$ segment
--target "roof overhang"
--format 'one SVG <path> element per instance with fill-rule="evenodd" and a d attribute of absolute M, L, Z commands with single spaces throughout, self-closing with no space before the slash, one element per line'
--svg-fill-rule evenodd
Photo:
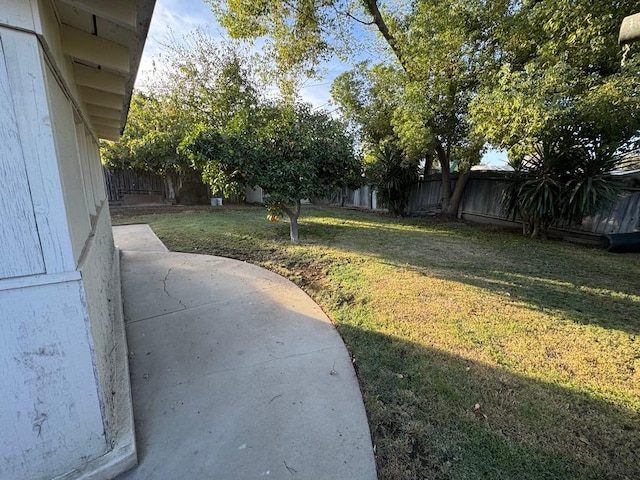
<path fill-rule="evenodd" d="M 156 0 L 55 0 L 54 2 L 61 26 L 60 32 L 64 54 L 70 57 L 78 93 L 93 126 L 96 135 L 101 139 L 118 140 L 122 133 L 127 118 L 131 96 Z"/>

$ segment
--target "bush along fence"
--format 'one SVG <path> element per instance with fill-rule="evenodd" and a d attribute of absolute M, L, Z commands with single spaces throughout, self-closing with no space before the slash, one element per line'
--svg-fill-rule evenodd
<path fill-rule="evenodd" d="M 590 217 L 586 217 L 580 225 L 555 225 L 551 231 L 566 238 L 596 243 L 602 235 L 636 232 L 640 231 L 640 171 L 632 171 L 614 175 L 622 187 L 616 202 L 607 210 Z M 487 171 L 473 171 L 467 185 L 458 213 L 458 218 L 506 227 L 521 228 L 523 223 L 518 219 L 514 220 L 506 216 L 503 210 L 501 201 L 505 183 L 509 180 L 511 172 Z M 409 200 L 408 215 L 428 216 L 440 213 L 442 190 L 440 175 L 430 175 L 416 183 L 412 188 Z M 375 201 L 375 191 L 366 186 L 358 190 L 337 192 L 331 199 L 332 204 L 377 210 L 381 210 Z M 452 174 L 452 188 L 455 184 L 458 174 Z"/>

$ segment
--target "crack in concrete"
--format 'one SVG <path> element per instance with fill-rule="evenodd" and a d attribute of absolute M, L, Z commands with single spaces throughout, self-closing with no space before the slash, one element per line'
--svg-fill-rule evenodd
<path fill-rule="evenodd" d="M 188 307 L 182 303 L 182 300 L 170 294 L 167 288 L 167 281 L 174 267 L 170 267 L 172 268 L 169 268 L 162 282 L 163 284 L 163 289 L 166 295 L 170 298 L 178 301 L 179 304 L 183 307 L 182 310 L 186 310 Z"/>
<path fill-rule="evenodd" d="M 263 288 L 257 288 L 248 292 L 231 297 L 226 297 L 221 299 L 194 305 L 193 306 L 161 313 L 159 314 L 133 320 L 127 320 L 126 323 L 131 324 L 147 320 L 151 320 L 183 311 L 187 309 L 195 309 L 215 305 L 225 306 L 241 298 L 276 289 L 280 287 L 278 284 Z M 168 293 L 165 286 L 164 292 L 170 297 L 175 299 L 177 299 Z M 184 304 L 179 300 L 180 305 L 184 307 Z"/>

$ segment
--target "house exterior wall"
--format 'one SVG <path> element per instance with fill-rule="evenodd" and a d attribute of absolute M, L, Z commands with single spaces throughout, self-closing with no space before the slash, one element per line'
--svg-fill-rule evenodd
<path fill-rule="evenodd" d="M 4 180 L 0 193 L 0 319 L 0 391 L 3 397 L 0 407 L 0 479 L 40 479 L 111 478 L 136 463 L 136 457 L 125 338 L 120 293 L 118 254 L 114 247 L 97 141 L 75 86 L 70 59 L 63 54 L 58 23 L 50 1 L 0 0 L 0 174 Z"/>
<path fill-rule="evenodd" d="M 110 448 L 122 447 L 133 441 L 134 431 L 129 384 L 127 344 L 123 318 L 119 266 L 119 253 L 114 247 L 111 223 L 107 201 L 101 203 L 93 232 L 87 243 L 84 255 L 79 266 L 82 280 L 86 310 L 90 319 L 89 326 L 93 343 L 94 361 L 107 443 Z"/>
<path fill-rule="evenodd" d="M 81 460 L 90 461 L 104 454 L 107 449 L 97 389 L 95 385 L 91 347 L 92 341 L 87 328 L 87 317 L 83 305 L 83 288 L 79 278 L 0 290 L 0 304 L 2 311 L 0 362 L 3 374 L 0 378 L 0 391 L 4 392 L 0 410 L 0 422 L 3 426 L 1 449 L 0 477 L 10 479 L 44 479 L 63 474 L 79 464 Z"/>

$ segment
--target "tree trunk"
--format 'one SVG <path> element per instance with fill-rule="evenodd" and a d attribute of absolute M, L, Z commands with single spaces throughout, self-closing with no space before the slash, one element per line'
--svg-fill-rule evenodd
<path fill-rule="evenodd" d="M 442 205 L 442 212 L 445 213 L 449 210 L 449 205 L 452 194 L 450 170 L 450 162 L 445 150 L 440 142 L 436 142 L 436 151 L 441 168 L 442 178 L 442 197 L 441 201 Z"/>
<path fill-rule="evenodd" d="M 288 215 L 290 222 L 290 238 L 293 243 L 299 243 L 298 223 L 298 219 L 300 214 L 301 208 L 301 201 L 297 199 L 294 211 L 293 210 L 284 206 L 283 211 Z"/>
<path fill-rule="evenodd" d="M 425 177 L 431 174 L 432 173 L 433 165 L 433 159 L 431 154 L 427 154 L 425 157 L 425 161 L 424 174 Z"/>
<path fill-rule="evenodd" d="M 363 4 L 365 8 L 371 16 L 373 22 L 376 26 L 378 30 L 392 50 L 405 72 L 408 70 L 405 58 L 399 47 L 396 39 L 390 31 L 382 16 L 377 4 L 377 0 L 365 0 Z"/>
<path fill-rule="evenodd" d="M 447 208 L 444 212 L 445 216 L 452 217 L 457 216 L 460 204 L 468 181 L 470 176 L 470 170 L 468 170 L 463 172 L 459 172 L 457 181 L 454 189 L 449 201 Z"/>

